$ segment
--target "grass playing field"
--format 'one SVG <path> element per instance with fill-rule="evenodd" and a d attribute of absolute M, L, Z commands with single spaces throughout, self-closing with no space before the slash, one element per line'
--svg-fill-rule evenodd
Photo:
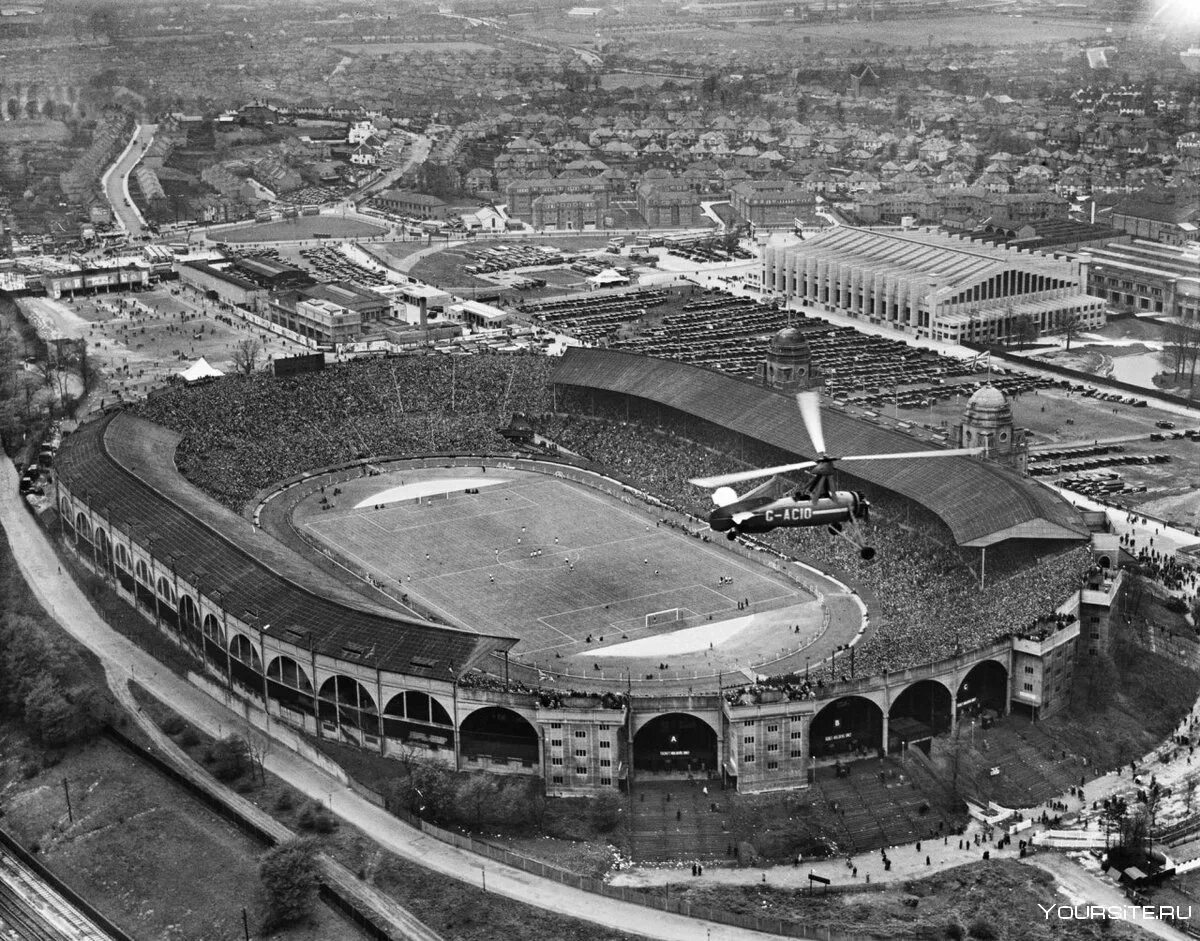
<path fill-rule="evenodd" d="M 344 482 L 332 509 L 323 510 L 316 492 L 297 505 L 292 521 L 330 547 L 351 570 L 393 587 L 401 583 L 412 601 L 454 623 L 476 631 L 521 638 L 513 653 L 517 658 L 555 672 L 591 670 L 657 669 L 668 654 L 671 673 L 709 674 L 764 660 L 817 638 L 822 626 L 822 606 L 793 581 L 724 549 L 723 544 L 704 542 L 657 523 L 647 512 L 576 483 L 549 474 L 474 467 L 395 472 Z M 664 636 L 661 649 L 638 648 L 627 657 L 605 656 L 603 668 L 588 658 L 599 649 L 654 635 Z M 438 483 L 443 495 L 375 504 L 398 486 L 428 491 Z M 683 619 L 646 627 L 647 614 L 680 608 Z M 684 643 L 685 633 L 704 625 L 703 645 Z"/>

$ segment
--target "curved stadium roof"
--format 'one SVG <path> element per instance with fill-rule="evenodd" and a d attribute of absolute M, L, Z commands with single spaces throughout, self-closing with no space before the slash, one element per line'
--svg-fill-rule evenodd
<path fill-rule="evenodd" d="M 208 596 L 217 599 L 227 612 L 254 625 L 269 625 L 269 634 L 326 656 L 443 681 L 460 674 L 491 652 L 511 648 L 516 639 L 476 634 L 405 616 L 353 592 L 296 553 L 202 493 L 179 474 L 172 460 L 180 435 L 121 411 L 84 425 L 65 439 L 56 461 L 56 472 L 73 493 L 108 518 L 115 539 L 124 532 Z"/>
<path fill-rule="evenodd" d="M 847 474 L 914 500 L 944 521 L 960 546 L 985 547 L 1010 539 L 1083 540 L 1089 532 L 1076 512 L 1053 492 L 1000 465 L 969 457 L 952 457 L 937 460 L 856 462 Z M 721 373 L 678 362 L 611 350 L 570 348 L 551 377 L 556 384 L 623 393 L 673 408 L 805 458 L 817 456 L 790 396 Z M 823 413 L 825 438 L 837 454 L 870 454 L 914 451 L 914 437 L 827 409 Z"/>

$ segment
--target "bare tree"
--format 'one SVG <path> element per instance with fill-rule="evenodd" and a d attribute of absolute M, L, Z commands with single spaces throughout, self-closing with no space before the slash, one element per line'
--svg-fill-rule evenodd
<path fill-rule="evenodd" d="M 1062 332 L 1066 341 L 1065 351 L 1070 351 L 1072 340 L 1077 336 L 1080 331 L 1081 325 L 1078 313 L 1068 313 L 1062 325 Z"/>
<path fill-rule="evenodd" d="M 236 371 L 249 376 L 258 369 L 263 350 L 260 342 L 255 338 L 248 338 L 238 342 L 233 353 L 233 365 Z"/>
<path fill-rule="evenodd" d="M 1019 349 L 1023 350 L 1039 336 L 1039 328 L 1033 316 L 1027 314 L 1016 319 L 1013 328 L 1013 337 L 1017 340 Z"/>
<path fill-rule="evenodd" d="M 1171 368 L 1176 382 L 1182 382 L 1187 377 L 1189 385 L 1189 397 L 1194 397 L 1197 364 L 1200 359 L 1200 323 L 1193 321 L 1184 321 L 1167 325 L 1163 353 L 1166 364 Z"/>
<path fill-rule="evenodd" d="M 265 775 L 265 761 L 270 752 L 272 741 L 268 735 L 248 735 L 247 744 L 253 767 L 257 769 L 261 784 L 265 786 L 266 782 Z"/>

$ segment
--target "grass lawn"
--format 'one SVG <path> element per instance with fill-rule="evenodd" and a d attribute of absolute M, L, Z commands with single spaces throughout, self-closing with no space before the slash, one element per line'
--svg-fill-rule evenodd
<path fill-rule="evenodd" d="M 356 571 L 365 570 L 386 585 L 403 581 L 403 589 L 423 608 L 480 632 L 520 637 L 514 656 L 554 671 L 576 656 L 576 669 L 603 679 L 606 662 L 594 667 L 590 658 L 598 648 L 682 627 L 677 623 L 646 627 L 646 614 L 682 608 L 690 625 L 737 618 L 739 601 L 749 598 L 756 612 L 813 601 L 798 586 L 711 543 L 701 543 L 670 527 L 658 527 L 651 515 L 590 488 L 545 474 L 492 467 L 484 475 L 477 467 L 404 470 L 342 483 L 343 494 L 333 510 L 321 510 L 319 490 L 308 495 L 294 509 L 293 524 L 327 544 Z M 756 662 L 779 648 L 781 632 L 760 636 L 756 627 L 748 627 L 719 649 L 671 657 L 672 669 L 714 674 L 726 660 Z M 430 484 L 446 494 L 416 503 L 411 499 L 375 506 L 375 497 L 401 485 Z M 657 668 L 656 653 L 643 658 L 616 657 L 615 675 L 622 676 L 631 662 L 635 673 Z M 736 579 L 732 587 L 720 584 L 722 575 Z"/>
<path fill-rule="evenodd" d="M 247 907 L 251 927 L 261 924 L 266 911 L 258 892 L 258 860 L 266 849 L 106 738 L 53 756 L 41 756 L 18 727 L 10 723 L 0 729 L 0 780 L 5 781 L 5 826 L 68 884 L 134 937 L 204 941 L 242 936 L 242 908 Z M 318 905 L 312 923 L 285 930 L 276 937 L 290 941 L 362 937 L 354 927 L 323 905 Z M 63 781 L 70 787 L 74 823 L 67 819 Z"/>
<path fill-rule="evenodd" d="M 319 232 L 324 236 L 337 238 L 372 237 L 385 234 L 386 229 L 351 218 L 334 215 L 302 216 L 295 219 L 277 221 L 218 231 L 210 234 L 214 240 L 230 243 L 289 241 L 315 238 Z"/>

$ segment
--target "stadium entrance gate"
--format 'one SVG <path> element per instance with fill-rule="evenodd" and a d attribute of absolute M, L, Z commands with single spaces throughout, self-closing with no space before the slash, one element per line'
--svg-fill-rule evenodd
<path fill-rule="evenodd" d="M 523 716 L 508 708 L 496 706 L 489 706 L 474 711 L 463 720 L 460 727 L 461 755 L 466 762 L 490 761 L 501 764 L 516 762 L 527 768 L 538 769 L 539 757 L 539 738 L 535 729 Z"/>
<path fill-rule="evenodd" d="M 686 713 L 668 713 L 654 718 L 635 733 L 633 745 L 633 759 L 635 770 L 659 774 L 683 776 L 717 771 L 718 765 L 717 734 L 708 723 L 697 717 Z"/>
<path fill-rule="evenodd" d="M 883 713 L 879 706 L 870 700 L 860 696 L 845 696 L 834 700 L 823 707 L 814 717 L 810 726 L 811 755 L 815 759 L 850 754 L 864 750 L 877 754 L 882 747 Z"/>
<path fill-rule="evenodd" d="M 889 710 L 889 752 L 901 752 L 911 746 L 916 745 L 929 755 L 933 737 L 951 728 L 951 692 L 941 681 L 926 679 L 912 683 L 897 696 Z"/>

